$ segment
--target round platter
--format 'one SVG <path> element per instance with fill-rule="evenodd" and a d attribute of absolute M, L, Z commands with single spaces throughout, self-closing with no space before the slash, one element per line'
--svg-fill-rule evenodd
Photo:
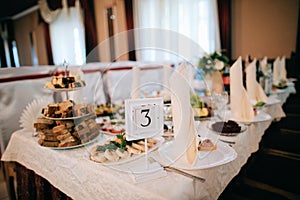
<path fill-rule="evenodd" d="M 94 113 L 88 113 L 88 114 L 80 116 L 72 117 L 62 118 L 58 118 L 48 117 L 43 115 L 44 118 L 52 120 L 71 120 L 78 119 L 82 118 L 87 117 L 93 114 Z"/>
<path fill-rule="evenodd" d="M 101 139 L 102 135 L 103 134 L 97 134 L 99 135 L 95 137 L 89 141 L 85 143 L 80 144 L 68 147 L 47 147 L 45 148 L 50 148 L 56 150 L 68 150 L 78 148 L 89 145 L 93 143 L 94 143 L 100 139 Z"/>
<path fill-rule="evenodd" d="M 80 87 L 68 88 L 49 88 L 45 87 L 43 88 L 48 89 L 55 92 L 68 92 L 82 90 L 80 89 L 84 88 L 84 86 Z"/>

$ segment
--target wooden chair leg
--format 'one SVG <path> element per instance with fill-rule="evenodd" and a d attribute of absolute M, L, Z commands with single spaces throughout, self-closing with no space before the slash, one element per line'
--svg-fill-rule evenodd
<path fill-rule="evenodd" d="M 4 162 L 2 163 L 3 168 L 4 176 L 6 182 L 7 192 L 8 190 L 9 199 L 14 200 L 16 200 L 16 182 L 16 178 L 15 163 L 11 162 Z"/>

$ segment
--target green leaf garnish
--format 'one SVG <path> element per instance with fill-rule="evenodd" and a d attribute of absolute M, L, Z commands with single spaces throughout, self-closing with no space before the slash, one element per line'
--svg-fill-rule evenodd
<path fill-rule="evenodd" d="M 265 104 L 265 102 L 260 101 L 262 102 L 257 102 L 255 106 L 264 106 Z"/>
<path fill-rule="evenodd" d="M 111 149 L 114 150 L 118 148 L 119 147 L 115 145 L 115 144 L 111 142 L 108 144 L 102 145 L 97 147 L 97 151 L 99 151 L 103 152 L 107 150 L 107 149 Z"/>

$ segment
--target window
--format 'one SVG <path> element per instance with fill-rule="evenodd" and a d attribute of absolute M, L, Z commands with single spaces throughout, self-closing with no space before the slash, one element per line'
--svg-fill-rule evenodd
<path fill-rule="evenodd" d="M 50 36 L 53 58 L 55 65 L 61 65 L 65 62 L 71 65 L 80 65 L 84 64 L 86 59 L 85 42 L 85 37 L 83 19 L 83 15 L 80 6 L 79 0 L 75 0 L 75 7 L 68 7 L 66 0 L 62 0 L 63 8 L 52 11 L 49 9 L 46 1 L 40 1 L 41 13 L 45 21 L 49 23 Z"/>
<path fill-rule="evenodd" d="M 134 21 L 136 29 L 135 31 L 137 59 L 144 61 L 161 61 L 186 59 L 191 60 L 200 56 L 205 53 L 211 53 L 216 50 L 220 50 L 220 42 L 218 22 L 217 5 L 216 0 L 141 0 L 134 0 Z"/>

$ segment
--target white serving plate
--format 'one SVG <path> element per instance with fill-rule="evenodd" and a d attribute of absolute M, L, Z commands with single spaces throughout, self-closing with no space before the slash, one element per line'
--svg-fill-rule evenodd
<path fill-rule="evenodd" d="M 267 121 L 272 119 L 272 117 L 268 114 L 261 110 L 257 111 L 257 115 L 251 120 L 235 119 L 237 118 L 231 117 L 231 110 L 226 110 L 221 113 L 222 116 L 221 117 L 226 119 L 230 119 L 234 121 L 247 124 L 251 123 L 255 123 Z"/>
<path fill-rule="evenodd" d="M 162 147 L 160 147 L 158 151 L 161 157 L 164 161 L 168 163 L 167 165 L 169 165 L 176 168 L 186 170 L 193 170 L 206 169 L 218 166 L 223 165 L 232 161 L 237 158 L 237 154 L 235 150 L 227 144 L 221 141 L 217 141 L 216 143 L 217 147 L 215 150 L 211 151 L 198 151 L 198 157 L 194 166 L 188 166 L 180 161 L 181 160 L 174 161 L 167 155 L 166 150 L 168 146 L 168 145 L 172 145 L 172 142 L 165 143 Z"/>
<path fill-rule="evenodd" d="M 146 153 L 145 152 L 137 155 L 132 155 L 130 158 L 126 159 L 121 159 L 115 162 L 107 162 L 99 163 L 95 162 L 90 159 L 90 153 L 92 149 L 95 145 L 103 145 L 107 140 L 111 140 L 115 137 L 108 137 L 104 140 L 101 140 L 101 141 L 94 145 L 89 147 L 87 150 L 86 155 L 89 160 L 94 163 L 101 164 L 105 166 L 116 166 L 128 163 L 136 160 L 146 155 Z M 153 151 L 155 150 L 163 144 L 165 140 L 164 139 L 163 137 L 159 136 L 157 137 L 152 137 L 157 140 L 157 142 L 152 148 L 148 148 L 148 154 Z"/>

